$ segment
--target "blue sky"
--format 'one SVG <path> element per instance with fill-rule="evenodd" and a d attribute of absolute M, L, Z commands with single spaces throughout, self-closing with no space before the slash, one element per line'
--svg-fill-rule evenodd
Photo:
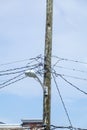
<path fill-rule="evenodd" d="M 22 60 L 32 58 L 30 57 L 35 57 L 40 54 L 44 55 L 45 35 L 45 27 L 46 1 L 40 0 L 35 1 L 31 0 L 0 0 L 0 70 L 5 70 L 9 68 L 14 68 L 20 66 L 25 66 L 28 62 L 28 61 L 2 66 L 1 65 L 2 64 L 10 62 Z M 71 59 L 80 61 L 87 62 L 87 35 L 86 37 L 87 31 L 87 0 L 54 0 L 53 26 L 53 47 L 52 54 L 59 57 Z M 26 79 L 11 85 L 1 90 L 0 91 L 0 101 L 1 105 L 0 110 L 0 121 L 8 123 L 20 123 L 22 119 L 35 119 L 42 118 L 43 106 L 43 97 L 42 90 L 38 82 L 33 79 L 27 78 Z M 87 128 L 87 117 L 86 113 L 87 109 L 87 96 L 81 93 L 69 85 L 64 81 L 58 77 L 56 79 L 58 84 L 67 109 L 73 126 Z M 52 95 L 51 120 L 52 124 L 57 125 L 69 125 L 66 115 L 63 108 L 54 83 L 52 79 Z M 73 69 L 73 68 L 85 71 L 87 71 L 87 64 L 80 64 L 72 62 L 60 61 L 58 65 Z M 56 72 L 68 75 L 71 75 L 83 78 L 87 78 L 86 73 L 75 72 L 68 70 L 66 70 L 55 67 Z M 67 81 L 68 80 L 82 89 L 87 92 L 87 81 L 74 79 L 67 77 Z M 4 80 L 10 77 L 0 77 L 0 81 Z M 53 57 L 53 65 L 57 59 Z"/>

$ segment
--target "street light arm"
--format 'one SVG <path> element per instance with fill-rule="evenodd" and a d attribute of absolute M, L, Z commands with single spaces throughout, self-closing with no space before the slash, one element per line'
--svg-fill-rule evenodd
<path fill-rule="evenodd" d="M 37 80 L 40 84 L 44 92 L 44 85 L 43 84 L 37 75 L 36 76 L 34 79 L 38 79 Z"/>

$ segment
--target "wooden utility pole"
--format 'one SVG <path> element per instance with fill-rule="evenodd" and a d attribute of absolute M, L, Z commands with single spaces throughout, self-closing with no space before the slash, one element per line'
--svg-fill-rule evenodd
<path fill-rule="evenodd" d="M 45 47 L 44 62 L 44 88 L 45 92 L 44 90 L 43 106 L 43 122 L 45 126 L 46 124 L 45 130 L 50 130 L 50 115 L 51 111 L 50 113 L 51 109 L 51 63 L 52 47 L 52 25 L 53 9 L 53 0 L 46 0 L 46 27 L 45 42 Z"/>

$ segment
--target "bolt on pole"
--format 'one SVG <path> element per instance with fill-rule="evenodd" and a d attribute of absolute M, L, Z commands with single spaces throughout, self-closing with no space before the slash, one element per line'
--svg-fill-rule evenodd
<path fill-rule="evenodd" d="M 52 49 L 52 27 L 53 11 L 53 0 L 46 0 L 46 26 L 45 41 L 45 45 L 44 60 L 44 79 L 43 83 L 44 81 L 43 85 L 44 83 L 44 89 L 47 91 L 44 91 L 43 104 L 43 122 L 45 126 L 45 130 L 50 130 L 50 121 L 51 105 L 51 65 Z"/>

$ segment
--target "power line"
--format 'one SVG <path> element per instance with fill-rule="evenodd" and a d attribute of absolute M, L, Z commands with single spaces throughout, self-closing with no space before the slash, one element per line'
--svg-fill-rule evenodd
<path fill-rule="evenodd" d="M 64 74 L 58 73 L 54 70 L 56 69 L 51 68 L 51 73 L 54 73 L 56 77 L 59 76 L 67 77 L 75 79 L 87 81 L 87 78 L 83 78 L 75 76 Z"/>
<path fill-rule="evenodd" d="M 85 94 L 86 96 L 87 94 L 87 92 L 84 91 L 79 88 L 75 85 L 70 82 L 63 77 L 64 76 L 59 75 L 62 79 L 73 87 L 77 89 L 79 91 Z"/>
<path fill-rule="evenodd" d="M 9 82 L 23 75 L 25 73 L 22 73 L 6 81 L 1 84 L 0 85 L 0 86 L 4 85 Z"/>
<path fill-rule="evenodd" d="M 62 97 L 57 83 L 55 78 L 53 74 L 52 74 L 56 87 L 58 92 L 63 106 L 66 114 L 71 127 L 72 127 L 72 124 L 68 113 L 64 102 Z"/>
<path fill-rule="evenodd" d="M 31 61 L 35 61 L 40 62 L 37 60 L 39 60 L 43 61 L 44 59 L 42 55 L 41 54 L 36 57 L 28 59 L 19 60 L 5 63 L 0 64 L 0 66 L 12 64 L 20 62 L 29 61 L 30 60 Z M 57 61 L 54 65 L 55 67 L 59 61 L 68 61 L 78 63 L 87 64 L 87 62 L 83 62 L 83 61 L 76 60 L 65 58 L 63 58 L 56 56 L 53 55 L 52 57 L 59 59 Z"/>
<path fill-rule="evenodd" d="M 27 59 L 20 60 L 9 62 L 0 64 L 0 66 L 3 66 L 13 64 L 22 62 L 29 61 L 30 59 L 31 63 L 36 60 L 37 62 L 37 59 L 40 59 L 42 55 L 41 54 L 39 55 L 38 56 L 34 58 L 30 58 L 29 60 L 29 58 Z M 28 64 L 30 64 L 29 62 Z"/>
<path fill-rule="evenodd" d="M 0 89 L 4 88 L 8 86 L 21 80 L 27 77 L 24 77 L 26 76 L 23 77 L 12 82 L 7 84 L 0 87 Z"/>
<path fill-rule="evenodd" d="M 34 69 L 35 69 L 42 66 L 42 64 L 33 64 L 35 65 L 21 67 L 17 68 L 9 69 L 1 71 L 0 72 L 0 76 L 8 75 L 13 74 L 20 73 L 26 71 L 27 69 L 31 69 L 29 70 Z M 16 70 L 20 70 L 21 71 L 16 71 Z M 8 73 L 7 74 L 7 72 L 8 72 Z"/>
<path fill-rule="evenodd" d="M 41 55 L 36 56 L 38 57 L 32 58 L 29 60 L 34 60 L 38 62 L 39 63 L 40 63 L 39 60 L 41 60 L 41 62 L 44 61 L 44 57 L 40 54 Z"/>
<path fill-rule="evenodd" d="M 27 70 L 21 70 L 23 71 L 12 72 L 8 73 L 0 74 L 0 76 L 10 75 L 14 74 L 21 73 Z"/>
<path fill-rule="evenodd" d="M 62 61 L 66 61 L 78 63 L 85 64 L 87 64 L 87 62 L 80 61 L 78 60 L 74 60 L 66 58 L 62 58 L 57 56 L 51 56 L 58 59 Z"/>
<path fill-rule="evenodd" d="M 0 73 L 2 73 L 12 71 L 23 69 L 30 67 L 31 66 L 22 66 L 24 67 L 13 68 L 5 70 L 0 71 Z"/>
<path fill-rule="evenodd" d="M 21 62 L 29 61 L 31 59 L 23 59 L 25 60 L 21 60 L 9 62 L 0 64 L 0 66 L 3 66 L 13 64 Z"/>
<path fill-rule="evenodd" d="M 69 70 L 76 71 L 84 73 L 87 73 L 87 71 L 75 69 L 76 68 L 69 68 L 61 66 L 56 66 L 58 65 L 54 66 L 62 69 L 63 69 Z"/>
<path fill-rule="evenodd" d="M 54 65 L 53 63 L 53 69 L 56 65 L 57 67 L 57 65 L 61 60 L 62 59 L 58 59 L 55 63 Z"/>
<path fill-rule="evenodd" d="M 37 56 L 38 57 L 28 59 L 20 60 L 6 63 L 0 64 L 0 66 L 12 64 L 20 62 L 29 61 L 29 60 L 32 62 L 28 63 L 28 65 L 23 67 L 24 68 L 29 66 L 29 64 L 32 64 L 30 63 L 37 61 L 35 62 L 39 63 L 43 65 L 43 63 L 42 63 L 44 59 L 42 55 L 41 54 Z M 87 73 L 86 71 L 74 69 L 69 68 L 61 66 L 57 66 L 57 63 L 59 63 L 59 61 L 71 61 L 76 63 L 80 63 L 87 64 L 87 62 L 78 61 L 76 60 L 72 60 L 65 58 L 58 57 L 56 56 L 51 56 L 58 59 L 54 65 L 53 66 L 53 67 L 57 67 L 70 70 L 77 71 L 85 73 Z M 22 67 L 21 67 L 17 69 L 22 69 Z M 3 71 L 5 70 L 1 71 L 0 72 L 5 72 Z M 16 69 L 18 68 L 13 68 Z M 6 70 L 9 71 L 11 70 Z M 42 61 L 39 61 L 40 60 Z M 49 61 L 48 60 L 48 62 L 49 62 Z"/>
<path fill-rule="evenodd" d="M 87 81 L 87 79 L 85 78 L 83 78 L 75 76 L 68 75 L 64 74 L 60 74 L 59 72 L 59 74 L 55 72 L 53 73 L 57 76 L 60 76 L 67 77 L 75 79 Z"/>

